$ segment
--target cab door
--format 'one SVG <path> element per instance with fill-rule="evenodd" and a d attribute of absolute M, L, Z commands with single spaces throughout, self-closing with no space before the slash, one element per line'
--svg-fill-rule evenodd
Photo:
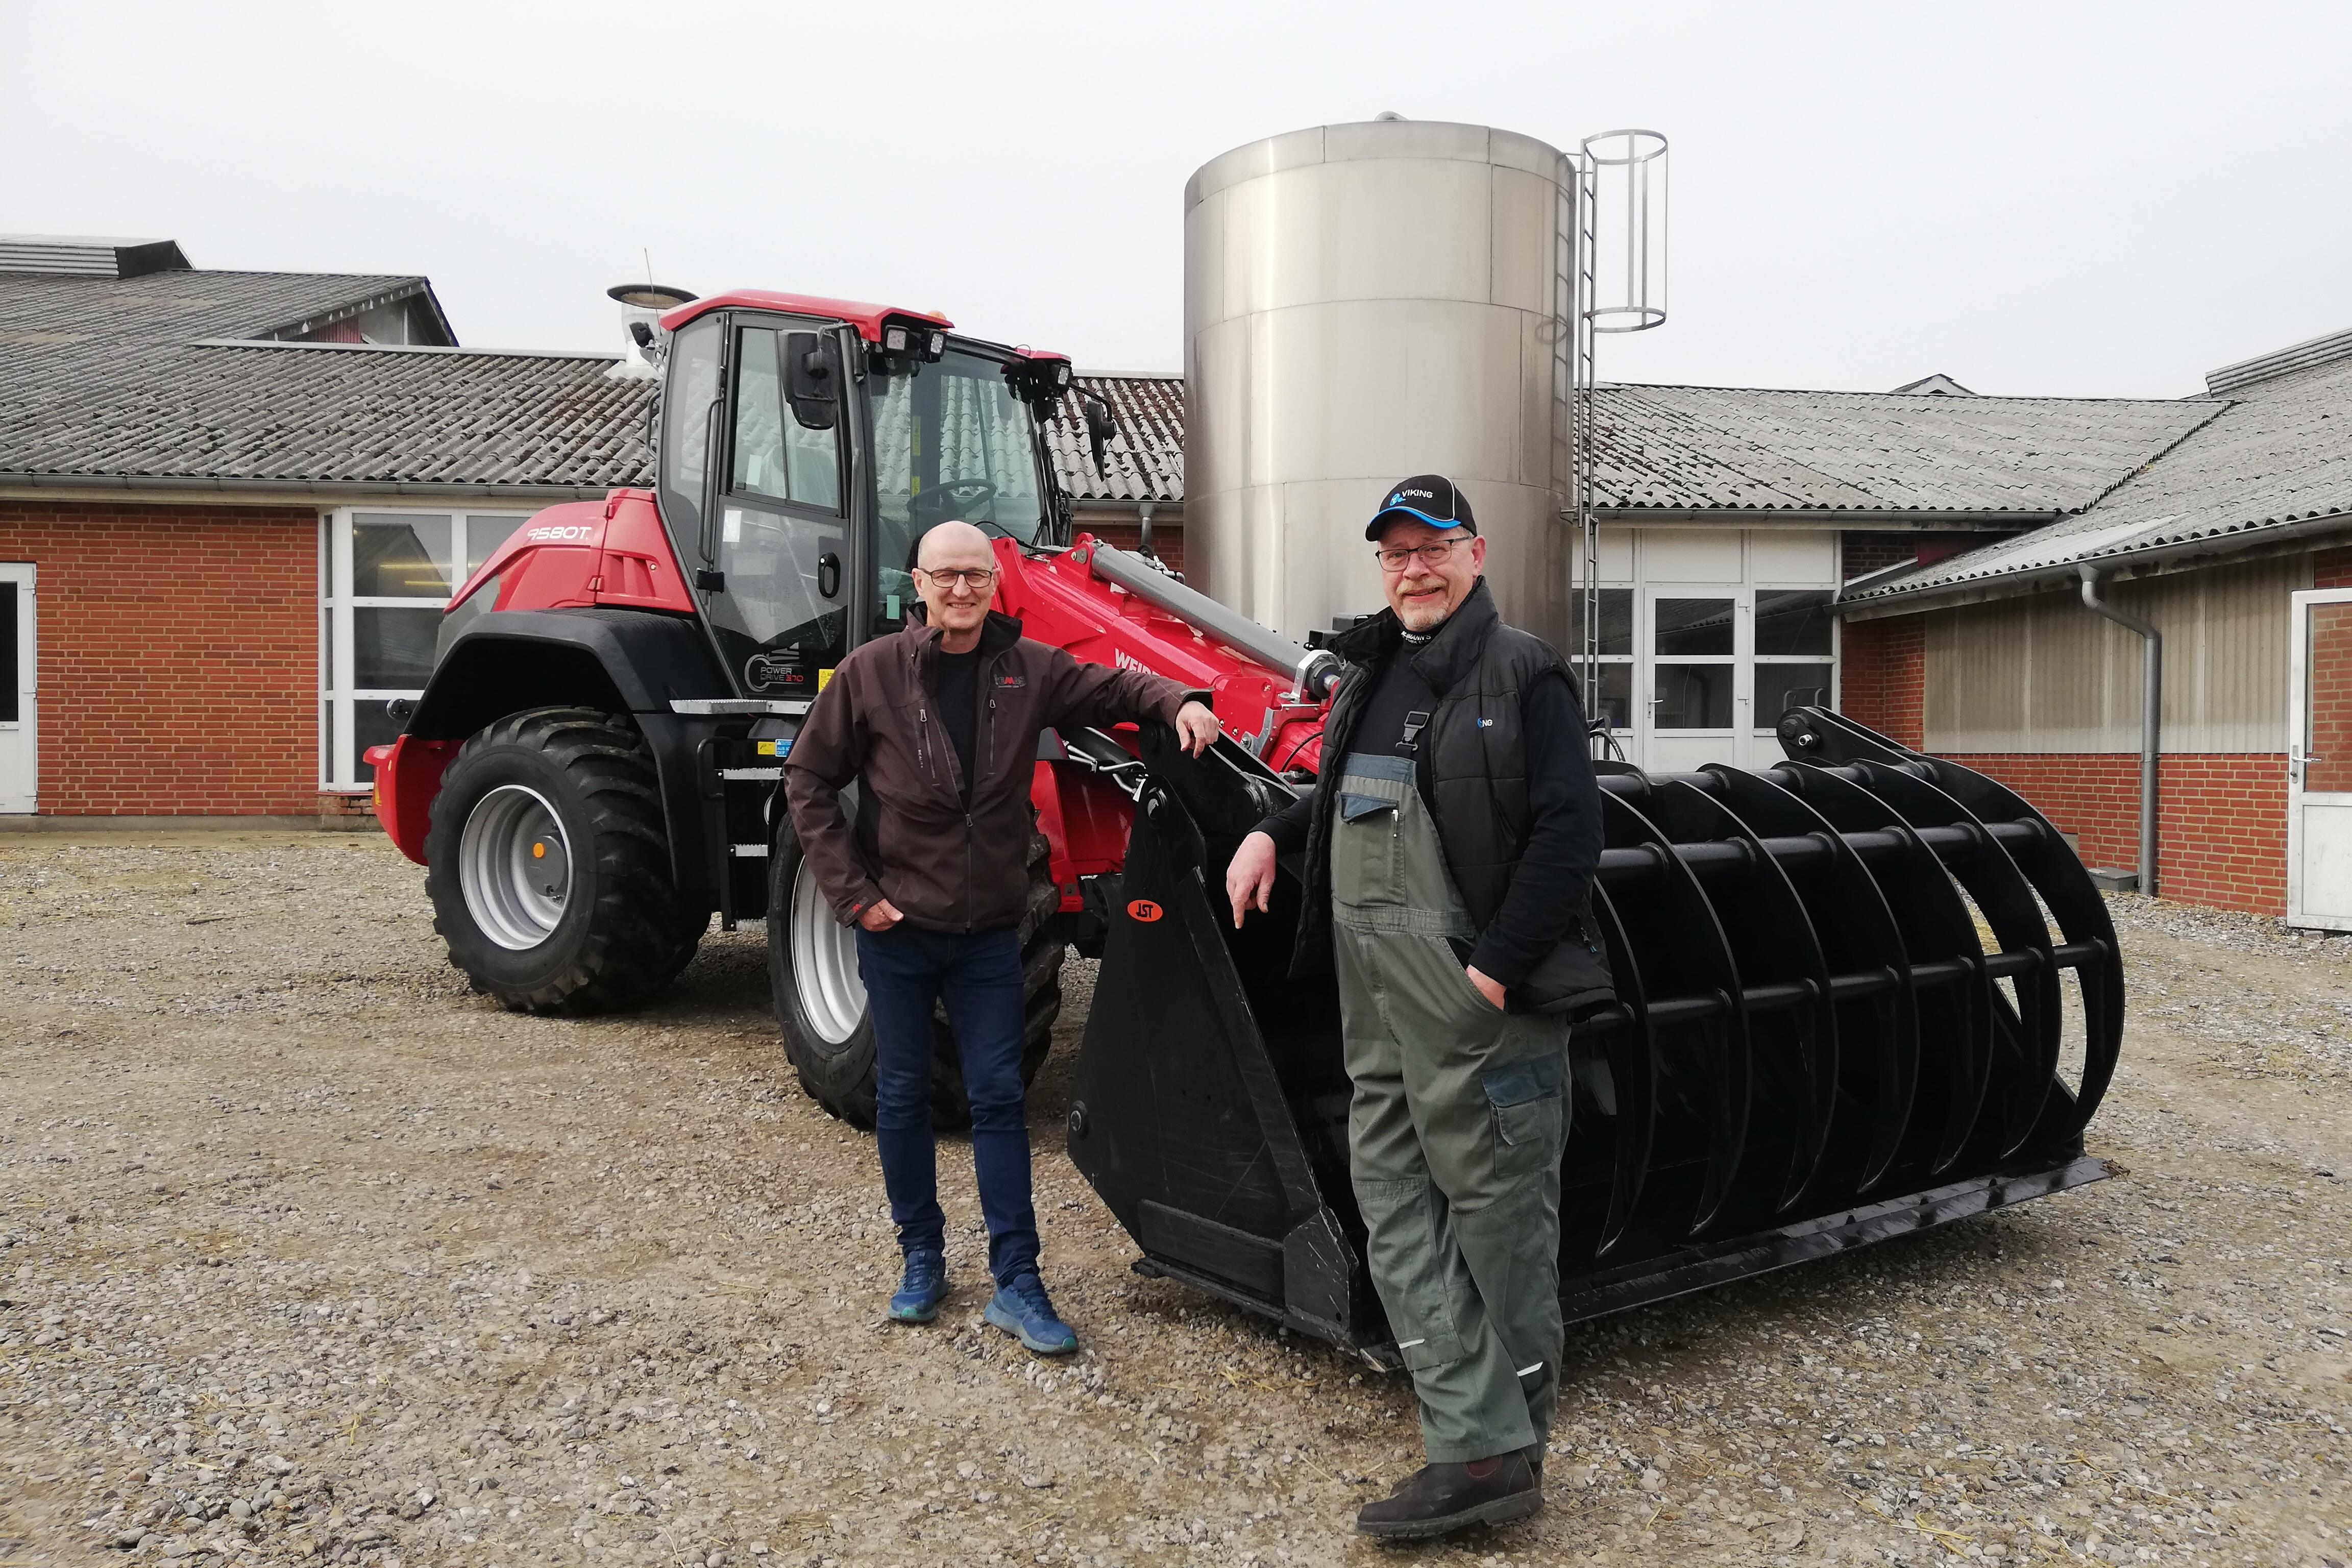
<path fill-rule="evenodd" d="M 736 318 L 727 323 L 723 460 L 713 476 L 716 500 L 702 521 L 702 553 L 714 569 L 697 574 L 697 592 L 724 663 L 746 696 L 771 698 L 813 697 L 823 673 L 836 666 L 849 647 L 850 529 L 840 398 L 829 426 L 813 426 L 786 397 L 787 353 L 831 344 L 833 333 L 822 323 L 769 317 Z"/>

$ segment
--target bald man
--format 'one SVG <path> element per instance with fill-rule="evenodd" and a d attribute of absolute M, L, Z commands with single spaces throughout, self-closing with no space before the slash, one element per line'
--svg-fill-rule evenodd
<path fill-rule="evenodd" d="M 1175 682 L 1143 672 L 1080 663 L 1066 651 L 1024 637 L 1020 621 L 991 609 L 1000 568 L 989 538 L 967 521 L 947 521 L 922 536 L 913 574 L 924 617 L 850 653 L 819 695 L 790 752 L 784 773 L 793 827 L 821 889 L 842 922 L 854 925 L 874 1032 L 877 1143 L 903 1259 L 903 1279 L 888 1310 L 900 1322 L 929 1322 L 948 1292 L 943 1215 L 937 1198 L 931 1079 L 934 1005 L 944 997 L 971 1113 L 975 1169 L 996 1289 L 984 1317 L 1037 1354 L 1067 1354 L 1078 1346 L 1041 1285 L 1021 1063 L 1027 1011 L 1017 927 L 1028 900 L 1030 847 L 1036 826 L 1029 792 L 1041 730 L 1155 720 L 1172 724 L 1195 755 L 1217 737 L 1215 717 Z M 853 778 L 861 789 L 854 826 L 838 798 Z"/>

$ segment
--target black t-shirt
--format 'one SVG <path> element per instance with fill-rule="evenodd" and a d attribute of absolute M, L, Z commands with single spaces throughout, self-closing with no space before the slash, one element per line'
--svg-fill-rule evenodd
<path fill-rule="evenodd" d="M 1412 668 L 1412 657 L 1420 648 L 1410 640 L 1384 660 L 1350 738 L 1350 750 L 1364 753 L 1411 757 L 1415 763 L 1416 784 L 1425 806 L 1434 814 L 1425 729 L 1438 703 L 1435 692 Z"/>
<path fill-rule="evenodd" d="M 977 647 L 966 653 L 951 654 L 941 649 L 935 652 L 937 686 L 940 721 L 961 765 L 963 799 L 968 805 L 971 796 L 975 765 L 977 715 L 977 679 L 982 654 Z"/>

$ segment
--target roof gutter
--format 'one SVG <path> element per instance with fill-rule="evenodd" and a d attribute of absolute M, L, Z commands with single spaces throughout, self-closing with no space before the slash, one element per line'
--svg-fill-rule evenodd
<path fill-rule="evenodd" d="M 1832 603 L 1832 612 L 1847 620 L 1860 621 L 2008 597 L 2074 580 L 2087 567 L 2126 578 L 2149 574 L 2148 567 L 2166 568 L 2204 557 L 2275 552 L 2317 537 L 2352 531 L 2352 510 L 2290 522 L 2239 530 L 2137 551 L 2129 551 L 1979 578 L 1963 580 L 1855 601 Z"/>
<path fill-rule="evenodd" d="M 311 479 L 153 477 L 8 472 L 0 469 L 0 497 L 37 497 L 56 491 L 97 493 L 121 499 L 124 492 L 149 492 L 173 500 L 194 495 L 251 496 L 280 500 L 321 500 L 331 502 L 352 498 L 396 497 L 438 500 L 545 502 L 572 500 L 602 500 L 621 485 L 485 484 L 441 484 L 409 481 L 340 481 Z"/>
<path fill-rule="evenodd" d="M 2144 662 L 2141 722 L 2138 852 L 2137 890 L 2146 897 L 2156 897 L 2158 890 L 2158 816 L 2162 710 L 2162 634 L 2154 625 L 2100 598 L 2101 569 L 2085 563 L 2079 567 L 2082 600 L 2088 608 L 2142 637 Z"/>

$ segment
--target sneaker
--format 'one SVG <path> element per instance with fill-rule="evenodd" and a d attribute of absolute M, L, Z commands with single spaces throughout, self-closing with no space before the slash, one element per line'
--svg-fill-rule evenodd
<path fill-rule="evenodd" d="M 1484 1461 L 1429 1465 L 1400 1483 L 1388 1499 L 1366 1505 L 1357 1515 L 1357 1532 L 1382 1539 L 1421 1539 L 1448 1534 L 1475 1524 L 1498 1524 L 1525 1518 L 1539 1510 L 1544 1498 L 1524 1453 L 1516 1452 Z"/>
<path fill-rule="evenodd" d="M 1076 1335 L 1056 1314 L 1037 1275 L 1024 1272 L 999 1289 L 986 1307 L 984 1315 L 986 1322 L 1018 1338 L 1022 1344 L 1035 1354 L 1053 1355 L 1070 1353 L 1079 1348 Z"/>
<path fill-rule="evenodd" d="M 927 1250 L 916 1250 L 906 1254 L 901 1285 L 889 1303 L 889 1316 L 896 1321 L 913 1323 L 932 1321 L 949 1289 L 943 1253 Z"/>

